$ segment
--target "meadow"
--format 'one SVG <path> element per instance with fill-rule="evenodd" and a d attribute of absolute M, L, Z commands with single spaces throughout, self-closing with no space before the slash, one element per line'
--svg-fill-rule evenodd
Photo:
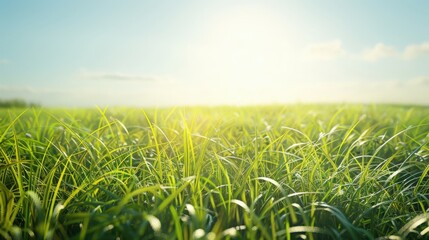
<path fill-rule="evenodd" d="M 309 105 L 297 104 L 281 106 L 229 107 L 201 107 L 154 109 L 120 108 L 66 109 L 0 109 L 0 238 L 11 239 L 313 239 L 429 239 L 429 108 L 420 106 L 368 105 Z"/>

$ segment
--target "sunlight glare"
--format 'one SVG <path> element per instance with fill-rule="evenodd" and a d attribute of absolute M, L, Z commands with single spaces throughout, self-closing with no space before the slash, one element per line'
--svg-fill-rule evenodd
<path fill-rule="evenodd" d="M 245 79 L 252 79 L 264 77 L 278 71 L 283 67 L 285 56 L 288 51 L 288 41 L 285 27 L 280 25 L 280 21 L 276 20 L 275 14 L 266 9 L 262 9 L 254 7 L 242 7 L 228 10 L 221 13 L 210 23 L 199 50 L 200 56 L 200 66 L 197 68 L 206 73 L 216 73 L 220 80 L 224 79 L 228 81 L 242 81 Z"/>

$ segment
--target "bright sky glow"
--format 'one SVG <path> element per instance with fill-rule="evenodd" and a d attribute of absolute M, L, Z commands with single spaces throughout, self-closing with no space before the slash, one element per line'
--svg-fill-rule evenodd
<path fill-rule="evenodd" d="M 0 1 L 0 99 L 19 98 L 49 106 L 110 106 L 233 105 L 308 102 L 344 102 L 429 104 L 429 13 L 429 2 L 423 0 L 409 1 L 392 0 L 376 1 L 321 1 L 145 1 Z"/>

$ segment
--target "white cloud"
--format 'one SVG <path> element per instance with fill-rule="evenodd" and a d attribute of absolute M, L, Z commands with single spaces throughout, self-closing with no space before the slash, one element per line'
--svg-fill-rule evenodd
<path fill-rule="evenodd" d="M 364 60 L 371 61 L 376 61 L 385 58 L 389 58 L 394 57 L 398 55 L 398 53 L 393 47 L 386 45 L 382 43 L 378 43 L 373 47 L 364 51 L 363 56 L 362 56 Z"/>
<path fill-rule="evenodd" d="M 371 48 L 364 50 L 362 54 L 357 55 L 359 60 L 360 59 L 367 61 L 376 61 L 384 59 L 390 59 L 395 58 L 405 60 L 410 60 L 415 59 L 421 57 L 429 56 L 429 41 L 421 44 L 414 44 L 408 45 L 402 50 L 397 50 L 392 46 L 386 45 L 383 43 L 378 43 Z"/>
<path fill-rule="evenodd" d="M 334 41 L 322 43 L 312 44 L 306 47 L 305 54 L 306 57 L 311 59 L 318 60 L 332 60 L 336 59 L 345 55 L 346 53 L 342 46 L 342 42 L 339 40 L 334 40 Z"/>
<path fill-rule="evenodd" d="M 81 71 L 80 76 L 81 78 L 88 79 L 96 80 L 117 81 L 128 81 L 126 82 L 132 81 L 151 82 L 164 81 L 169 80 L 169 78 L 165 76 L 159 75 L 139 75 L 126 73 L 116 72 L 107 72 L 85 71 Z"/>
<path fill-rule="evenodd" d="M 424 43 L 420 44 L 408 45 L 405 49 L 403 55 L 405 59 L 412 59 L 423 56 L 429 56 L 429 42 Z"/>

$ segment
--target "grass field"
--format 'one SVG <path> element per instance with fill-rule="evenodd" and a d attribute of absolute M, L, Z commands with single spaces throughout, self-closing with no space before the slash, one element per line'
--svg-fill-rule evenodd
<path fill-rule="evenodd" d="M 429 239 L 429 107 L 412 106 L 366 105 L 288 105 L 290 106 L 191 108 L 147 109 L 18 109 L 0 110 L 0 238 L 11 239 L 192 239 Z"/>

